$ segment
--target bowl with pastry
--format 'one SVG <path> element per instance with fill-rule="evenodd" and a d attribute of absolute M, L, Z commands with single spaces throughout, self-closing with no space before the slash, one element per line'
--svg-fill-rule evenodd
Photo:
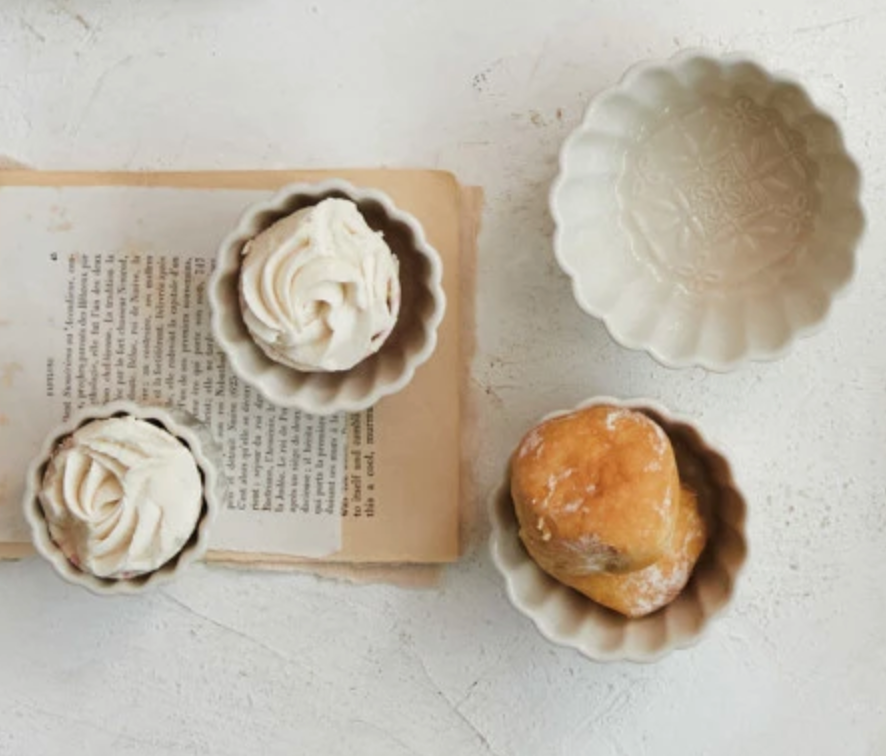
<path fill-rule="evenodd" d="M 624 347 L 644 350 L 668 367 L 698 366 L 724 372 L 750 360 L 771 360 L 785 355 L 795 340 L 822 328 L 835 297 L 846 290 L 854 275 L 856 252 L 864 227 L 859 168 L 846 147 L 838 123 L 815 103 L 799 81 L 788 74 L 772 72 L 745 54 L 721 56 L 687 50 L 665 61 L 643 62 L 631 68 L 617 85 L 594 96 L 580 125 L 564 143 L 549 203 L 555 223 L 554 249 L 558 263 L 571 280 L 574 297 L 581 310 L 603 321 L 612 337 Z"/>
<path fill-rule="evenodd" d="M 494 562 L 504 578 L 508 599 L 552 642 L 575 649 L 592 660 L 652 662 L 674 649 L 692 646 L 730 602 L 747 555 L 745 532 L 746 503 L 724 454 L 701 434 L 694 424 L 648 399 L 623 400 L 600 396 L 567 411 L 551 413 L 528 431 L 512 454 L 505 478 L 493 497 L 491 549 Z"/>

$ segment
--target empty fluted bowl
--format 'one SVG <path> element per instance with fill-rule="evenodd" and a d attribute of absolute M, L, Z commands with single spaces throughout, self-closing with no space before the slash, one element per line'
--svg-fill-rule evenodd
<path fill-rule="evenodd" d="M 836 122 L 814 105 L 800 84 L 780 74 L 773 75 L 745 56 L 718 57 L 684 52 L 665 62 L 645 63 L 632 68 L 618 85 L 598 95 L 561 151 L 560 173 L 551 191 L 551 206 L 556 225 L 555 252 L 562 269 L 571 277 L 575 297 L 581 309 L 603 320 L 614 339 L 628 348 L 643 349 L 667 366 L 696 366 L 726 371 L 745 361 L 782 357 L 796 337 L 809 334 L 822 325 L 834 298 L 852 279 L 856 248 L 863 230 L 859 169 L 847 152 Z"/>
<path fill-rule="evenodd" d="M 596 661 L 619 661 L 652 662 L 673 650 L 694 645 L 702 636 L 713 619 L 723 612 L 734 596 L 736 581 L 746 560 L 747 550 L 745 535 L 746 504 L 723 453 L 705 439 L 690 420 L 675 416 L 650 399 L 623 400 L 598 396 L 573 409 L 597 405 L 621 406 L 644 412 L 662 427 L 672 443 L 681 481 L 695 492 L 701 512 L 707 523 L 708 541 L 686 586 L 670 604 L 642 618 L 629 619 L 593 601 L 542 571 L 523 546 L 510 490 L 510 470 L 494 495 L 491 507 L 492 536 L 491 545 L 493 560 L 505 580 L 506 592 L 514 607 L 531 619 L 546 639 L 573 649 Z M 574 411 L 549 414 L 545 420 Z"/>

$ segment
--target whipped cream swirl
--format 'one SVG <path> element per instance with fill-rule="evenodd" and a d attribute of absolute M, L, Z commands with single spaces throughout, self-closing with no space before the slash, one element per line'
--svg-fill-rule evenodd
<path fill-rule="evenodd" d="M 190 451 L 172 435 L 148 422 L 130 417 L 96 420 L 81 427 L 62 442 L 50 459 L 39 496 L 52 539 L 74 565 L 99 577 L 123 579 L 153 571 L 168 561 L 180 551 L 195 530 L 202 507 L 202 483 L 196 463 Z"/>
<path fill-rule="evenodd" d="M 349 369 L 378 350 L 395 326 L 400 304 L 399 263 L 380 233 L 372 230 L 352 201 L 330 198 L 280 220 L 250 241 L 244 248 L 240 279 L 241 307 L 245 323 L 255 341 L 271 359 L 302 371 L 339 371 Z"/>

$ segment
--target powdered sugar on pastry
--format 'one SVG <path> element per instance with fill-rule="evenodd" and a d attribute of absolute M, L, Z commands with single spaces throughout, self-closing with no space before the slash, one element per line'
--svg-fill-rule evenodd
<path fill-rule="evenodd" d="M 574 474 L 574 468 L 568 468 L 559 473 L 550 475 L 548 481 L 548 487 L 549 491 L 553 491 L 559 483 L 568 479 Z"/>
<path fill-rule="evenodd" d="M 641 571 L 627 575 L 624 584 L 624 590 L 633 592 L 635 597 L 634 606 L 635 616 L 642 616 L 656 610 L 669 601 L 681 590 L 688 580 L 693 564 L 686 562 L 671 565 L 671 569 L 663 568 L 661 564 L 657 563 Z"/>
<path fill-rule="evenodd" d="M 630 417 L 631 414 L 628 410 L 620 408 L 616 408 L 610 410 L 606 418 L 605 423 L 607 430 L 614 432 L 618 423 Z"/>
<path fill-rule="evenodd" d="M 544 446 L 542 437 L 537 428 L 530 432 L 520 447 L 519 457 L 522 458 L 531 453 L 535 452 L 536 456 L 542 452 Z"/>
<path fill-rule="evenodd" d="M 551 498 L 554 494 L 559 483 L 569 478 L 574 472 L 574 470 L 570 468 L 559 473 L 550 475 L 547 482 L 547 493 L 540 505 L 542 509 L 547 509 Z"/>
<path fill-rule="evenodd" d="M 544 517 L 539 517 L 536 525 L 536 529 L 541 533 L 542 539 L 546 541 L 550 539 L 551 535 L 549 530 L 546 527 Z"/>
<path fill-rule="evenodd" d="M 599 538 L 591 534 L 586 534 L 576 540 L 563 543 L 561 547 L 565 552 L 571 552 L 568 564 L 573 573 L 577 575 L 598 573 L 603 571 L 621 569 L 621 561 L 611 549 L 606 548 Z"/>
<path fill-rule="evenodd" d="M 674 498 L 674 489 L 670 489 L 660 501 L 655 504 L 656 511 L 663 516 L 671 510 Z"/>
<path fill-rule="evenodd" d="M 660 454 L 664 454 L 670 443 L 666 433 L 661 426 L 650 418 L 647 419 L 654 429 L 657 441 L 657 448 Z"/>
<path fill-rule="evenodd" d="M 656 447 L 659 454 L 664 454 L 668 445 L 669 441 L 661 426 L 643 413 L 639 411 L 634 411 L 623 408 L 611 408 L 608 413 L 605 422 L 607 430 L 614 433 L 621 422 L 632 422 L 645 424 L 653 428 L 656 438 Z"/>

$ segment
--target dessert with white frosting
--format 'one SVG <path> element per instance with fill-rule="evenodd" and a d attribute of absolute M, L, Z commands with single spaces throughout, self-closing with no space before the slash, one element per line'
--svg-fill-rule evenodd
<path fill-rule="evenodd" d="M 250 335 L 266 355 L 277 362 L 304 372 L 346 371 L 378 351 L 395 326 L 400 306 L 399 262 L 380 233 L 371 229 L 353 201 L 329 198 L 284 217 L 249 241 L 244 248 L 239 283 L 241 310 Z"/>
<path fill-rule="evenodd" d="M 203 505 L 203 485 L 197 463 L 188 447 L 167 431 L 145 420 L 125 416 L 94 420 L 80 427 L 61 442 L 48 461 L 38 497 L 52 540 L 74 566 L 97 577 L 122 580 L 153 572 L 175 557 L 190 539 L 199 521 Z"/>

